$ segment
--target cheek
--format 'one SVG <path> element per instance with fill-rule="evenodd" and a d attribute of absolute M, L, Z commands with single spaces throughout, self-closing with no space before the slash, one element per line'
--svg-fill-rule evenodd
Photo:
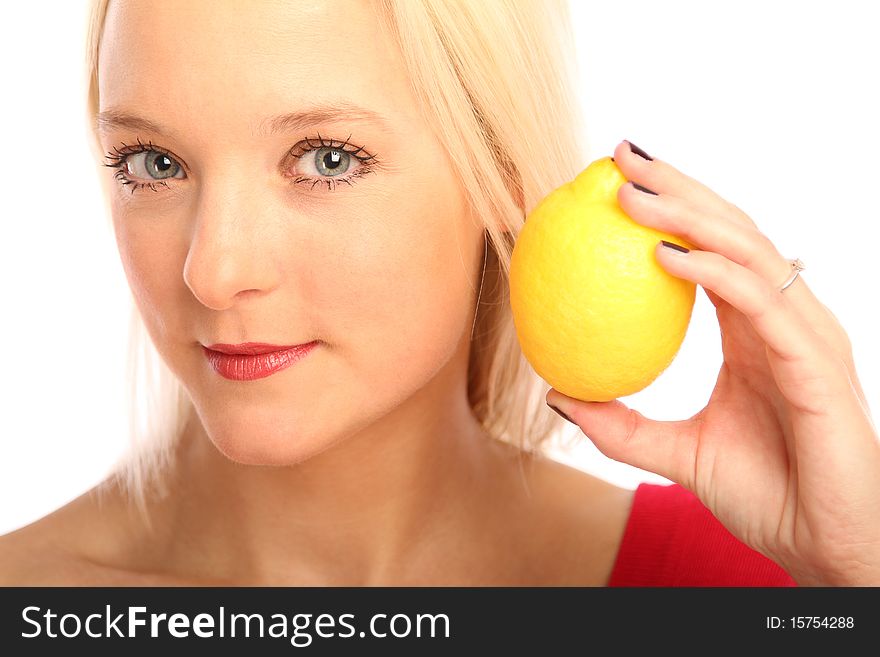
<path fill-rule="evenodd" d="M 396 366 L 398 372 L 413 369 L 413 359 L 426 363 L 450 356 L 459 342 L 464 325 L 470 328 L 470 298 L 473 294 L 469 271 L 473 237 L 473 227 L 463 221 L 461 199 L 446 186 L 425 185 L 370 210 L 360 232 L 347 242 L 345 253 L 340 255 L 334 275 L 336 279 L 324 292 L 326 296 L 318 307 L 335 309 L 336 319 L 327 330 L 355 351 L 365 367 L 377 368 L 379 358 L 387 370 Z"/>
<path fill-rule="evenodd" d="M 181 310 L 185 301 L 181 299 L 181 262 L 179 251 L 168 246 L 173 242 L 157 222 L 138 217 L 133 217 L 122 212 L 114 212 L 114 228 L 118 250 L 128 283 L 145 324 L 158 348 L 176 336 L 184 335 L 182 327 L 176 324 L 184 319 Z"/>

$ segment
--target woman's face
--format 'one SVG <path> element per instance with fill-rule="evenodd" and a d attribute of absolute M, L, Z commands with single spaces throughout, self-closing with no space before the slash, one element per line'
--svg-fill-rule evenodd
<path fill-rule="evenodd" d="M 189 392 L 211 439 L 229 458 L 246 463 L 294 463 L 388 414 L 426 385 L 468 342 L 482 251 L 482 226 L 472 218 L 448 157 L 422 118 L 398 52 L 381 30 L 371 3 L 359 0 L 234 2 L 194 1 L 183 3 L 111 0 L 102 38 L 99 67 L 101 144 L 121 168 L 104 168 L 116 235 L 126 275 L 155 345 Z M 225 379 L 210 364 L 202 345 L 253 342 L 292 345 L 320 341 L 305 359 L 268 377 L 245 381 Z M 440 394 L 462 394 L 463 380 Z M 348 114 L 322 117 L 315 106 Z"/>

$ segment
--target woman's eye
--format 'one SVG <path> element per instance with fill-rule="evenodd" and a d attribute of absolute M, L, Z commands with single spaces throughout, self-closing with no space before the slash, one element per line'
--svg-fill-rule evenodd
<path fill-rule="evenodd" d="M 348 173 L 349 169 L 353 167 L 352 161 L 353 157 L 350 153 L 337 148 L 321 147 L 302 157 L 302 161 L 314 167 L 314 171 L 303 171 L 307 175 L 329 176 L 332 177 Z"/>
<path fill-rule="evenodd" d="M 352 186 L 355 179 L 365 176 L 373 170 L 377 164 L 375 156 L 370 155 L 361 147 L 356 147 L 352 150 L 347 149 L 349 142 L 334 143 L 323 139 L 319 135 L 317 140 L 310 139 L 300 143 L 290 150 L 290 154 L 297 162 L 295 169 L 289 174 L 296 184 L 305 184 L 311 189 L 322 183 L 332 192 L 342 183 Z"/>
<path fill-rule="evenodd" d="M 169 187 L 167 180 L 186 177 L 180 164 L 168 153 L 149 142 L 145 144 L 138 139 L 138 146 L 130 146 L 123 144 L 122 148 L 116 147 L 113 151 L 107 153 L 105 166 L 116 169 L 114 176 L 122 186 L 130 186 L 132 194 L 137 190 L 147 187 L 154 191 L 158 191 L 159 186 Z"/>
<path fill-rule="evenodd" d="M 125 161 L 126 172 L 135 178 L 150 181 L 160 181 L 171 178 L 184 178 L 183 171 L 180 165 L 167 154 L 151 150 L 146 150 L 141 152 L 133 153 L 126 156 Z"/>

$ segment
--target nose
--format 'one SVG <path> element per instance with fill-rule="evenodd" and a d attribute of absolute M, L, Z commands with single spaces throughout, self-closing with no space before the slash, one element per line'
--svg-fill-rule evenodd
<path fill-rule="evenodd" d="M 214 310 L 225 310 L 246 297 L 267 293 L 278 286 L 280 279 L 274 248 L 280 242 L 270 219 L 272 205 L 268 191 L 257 189 L 252 177 L 244 177 L 235 182 L 229 180 L 208 182 L 202 186 L 183 274 L 186 284 L 193 294 L 203 305 Z"/>

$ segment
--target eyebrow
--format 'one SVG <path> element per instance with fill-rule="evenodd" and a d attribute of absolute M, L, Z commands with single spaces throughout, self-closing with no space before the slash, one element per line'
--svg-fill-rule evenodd
<path fill-rule="evenodd" d="M 366 122 L 373 123 L 384 129 L 391 131 L 391 122 L 389 118 L 375 111 L 344 100 L 312 104 L 297 111 L 267 118 L 259 123 L 254 136 L 268 136 L 300 130 L 320 123 L 347 121 Z M 155 121 L 116 109 L 112 108 L 98 113 L 95 118 L 95 127 L 98 132 L 107 132 L 118 128 L 146 131 L 171 136 L 173 131 Z"/>

